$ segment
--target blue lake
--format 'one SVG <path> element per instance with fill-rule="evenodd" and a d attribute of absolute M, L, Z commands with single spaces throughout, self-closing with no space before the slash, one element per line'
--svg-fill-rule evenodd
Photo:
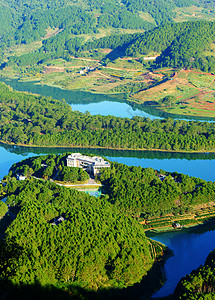
<path fill-rule="evenodd" d="M 109 115 L 113 115 L 117 117 L 124 117 L 131 118 L 135 116 L 139 116 L 148 118 L 153 119 L 159 118 L 159 117 L 151 115 L 143 111 L 136 109 L 134 110 L 132 107 L 125 103 L 106 101 L 104 101 L 99 103 L 79 104 L 70 104 L 72 108 L 73 111 L 77 110 L 84 113 L 88 111 L 89 111 L 91 115 L 96 115 L 100 114 L 105 116 Z"/>
<path fill-rule="evenodd" d="M 153 297 L 162 297 L 173 293 L 176 286 L 179 280 L 187 274 L 189 274 L 192 270 L 197 269 L 200 265 L 204 263 L 210 251 L 212 251 L 215 247 L 214 238 L 215 240 L 215 230 L 202 233 L 192 233 L 180 231 L 176 232 L 163 233 L 153 237 L 153 239 L 158 241 L 166 245 L 173 251 L 174 255 L 167 260 L 165 266 L 165 271 L 167 280 L 164 285 Z"/>

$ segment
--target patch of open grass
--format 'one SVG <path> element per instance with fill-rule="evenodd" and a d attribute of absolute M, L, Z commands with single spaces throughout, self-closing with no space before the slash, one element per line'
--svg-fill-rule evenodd
<path fill-rule="evenodd" d="M 202 74 L 188 73 L 187 80 L 194 86 L 198 88 L 202 88 L 202 89 L 206 88 L 211 87 L 211 86 L 215 79 L 215 76 L 205 75 L 207 74 Z"/>
<path fill-rule="evenodd" d="M 194 5 L 193 6 L 187 7 L 176 8 L 175 13 L 176 11 L 176 16 L 174 19 L 175 23 L 176 22 L 195 21 L 203 19 L 206 20 L 214 20 L 215 18 L 214 14 L 208 10 L 207 10 L 202 7 L 198 7 Z"/>

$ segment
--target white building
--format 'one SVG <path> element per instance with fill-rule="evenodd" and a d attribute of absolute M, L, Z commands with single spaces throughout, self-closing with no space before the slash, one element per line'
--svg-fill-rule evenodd
<path fill-rule="evenodd" d="M 110 163 L 106 161 L 101 157 L 95 156 L 96 157 L 91 157 L 83 155 L 79 153 L 73 153 L 67 157 L 67 166 L 72 167 L 78 167 L 83 169 L 90 173 L 92 173 L 94 176 L 99 174 L 101 169 L 101 168 L 105 168 L 110 167 Z"/>
<path fill-rule="evenodd" d="M 16 176 L 17 180 L 22 181 L 20 180 L 25 180 L 27 178 L 25 176 L 21 174 L 17 174 Z"/>

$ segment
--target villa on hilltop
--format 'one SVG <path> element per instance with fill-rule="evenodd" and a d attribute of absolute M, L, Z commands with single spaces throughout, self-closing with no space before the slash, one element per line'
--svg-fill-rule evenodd
<path fill-rule="evenodd" d="M 110 163 L 106 161 L 101 157 L 97 156 L 91 157 L 83 155 L 79 153 L 73 153 L 67 157 L 67 166 L 72 167 L 78 167 L 83 169 L 89 173 L 93 174 L 95 177 L 95 175 L 99 175 L 100 173 L 101 168 L 108 168 L 110 167 Z"/>

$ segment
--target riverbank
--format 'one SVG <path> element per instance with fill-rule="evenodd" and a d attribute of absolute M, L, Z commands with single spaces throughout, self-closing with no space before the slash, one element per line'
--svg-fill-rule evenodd
<path fill-rule="evenodd" d="M 72 148 L 94 149 L 100 149 L 124 151 L 154 151 L 168 153 L 179 153 L 185 154 L 183 153 L 192 154 L 206 154 L 215 153 L 215 148 L 214 150 L 196 151 L 194 150 L 190 151 L 182 150 L 178 151 L 161 149 L 150 149 L 142 148 L 144 149 L 126 148 L 115 148 L 111 147 L 91 146 L 75 146 L 71 145 L 71 146 L 66 145 L 62 146 L 56 145 L 49 146 L 45 145 L 34 145 L 22 144 L 16 143 L 18 144 L 13 143 L 9 143 L 1 140 L 0 141 L 1 144 L 16 147 L 16 146 L 20 147 L 39 148 L 49 148 L 51 149 L 56 148 L 60 149 L 67 148 Z"/>
<path fill-rule="evenodd" d="M 151 113 L 155 116 L 163 118 L 171 117 L 172 118 L 178 118 L 202 120 L 215 120 L 215 114 L 214 107 L 215 99 L 213 94 L 215 88 L 214 79 L 214 75 L 203 72 L 198 72 L 194 70 L 169 70 L 165 69 L 152 72 L 143 69 L 141 72 L 126 69 L 107 67 L 102 66 L 102 72 L 95 69 L 88 74 L 80 75 L 76 68 L 73 80 L 71 80 L 71 72 L 67 73 L 63 64 L 63 72 L 51 74 L 42 74 L 38 77 L 30 77 L 25 78 L 14 76 L 8 73 L 8 77 L 4 77 L 5 74 L 1 74 L 1 80 L 15 88 L 22 85 L 22 89 L 26 91 L 41 94 L 43 89 L 50 90 L 54 89 L 62 92 L 52 93 L 48 95 L 56 98 L 55 94 L 74 93 L 87 93 L 87 103 L 95 103 L 95 98 L 113 98 L 113 100 L 124 102 L 136 109 Z M 173 99 L 170 104 L 162 104 L 163 99 L 170 95 Z M 80 103 L 86 101 L 82 98 L 77 100 Z M 65 95 L 62 95 L 61 99 L 66 99 Z M 73 97 L 68 97 L 70 103 Z M 54 64 L 51 68 L 57 68 Z M 24 89 L 27 84 L 28 86 L 27 90 Z M 64 63 L 59 60 L 59 64 Z M 46 64 L 43 68 L 47 69 Z M 68 80 L 69 85 L 65 84 Z M 60 78 L 62 75 L 62 83 Z M 118 74 L 114 73 L 121 72 Z"/>

